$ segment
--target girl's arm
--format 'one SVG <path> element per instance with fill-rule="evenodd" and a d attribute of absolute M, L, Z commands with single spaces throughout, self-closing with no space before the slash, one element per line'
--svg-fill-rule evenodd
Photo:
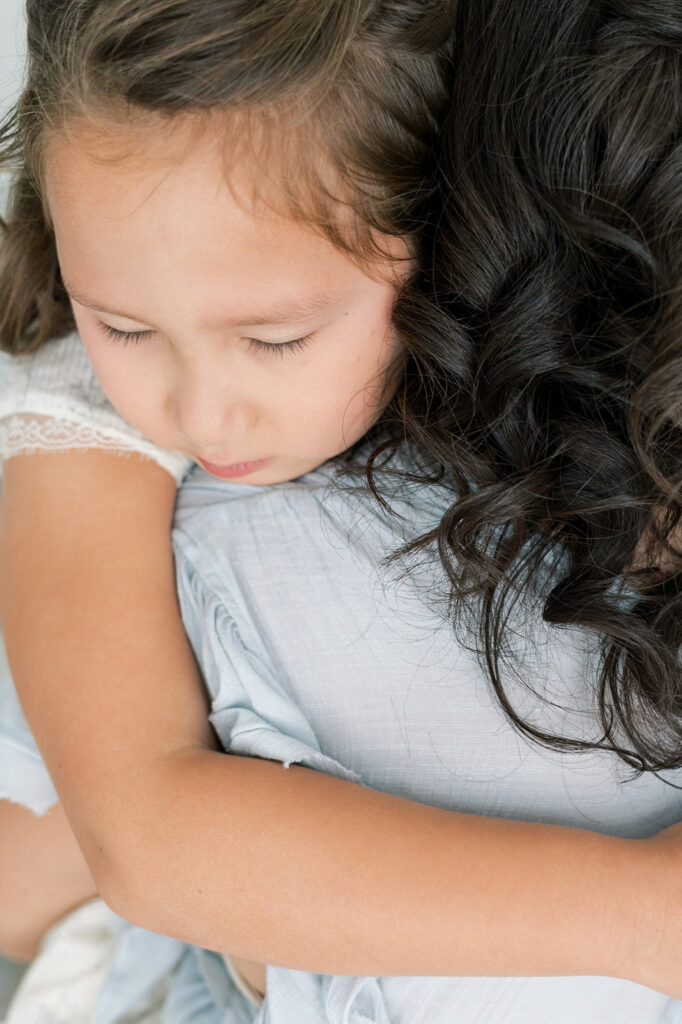
<path fill-rule="evenodd" d="M 97 895 L 95 884 L 60 804 L 55 805 L 42 817 L 35 816 L 30 810 L 5 800 L 0 800 L 0 954 L 17 961 L 30 961 L 37 955 L 43 935 L 69 911 Z"/>
<path fill-rule="evenodd" d="M 657 841 L 628 841 L 577 830 L 450 813 L 399 799 L 301 768 L 220 754 L 208 725 L 206 697 L 178 613 L 169 533 L 175 492 L 173 479 L 152 463 L 94 452 L 12 458 L 6 465 L 0 522 L 0 608 L 8 653 L 18 691 L 65 810 L 103 896 L 124 917 L 137 924 L 235 955 L 317 972 L 342 974 L 531 975 L 595 974 L 627 977 L 680 996 L 682 839 L 671 830 Z"/>

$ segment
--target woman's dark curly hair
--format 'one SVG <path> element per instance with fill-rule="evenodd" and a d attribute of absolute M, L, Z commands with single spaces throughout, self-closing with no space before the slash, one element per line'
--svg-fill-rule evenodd
<path fill-rule="evenodd" d="M 0 341 L 10 352 L 32 348 L 73 328 L 41 187 L 46 139 L 77 118 L 137 124 L 150 131 L 168 117 L 226 112 L 226 123 L 249 123 L 249 138 L 277 139 L 280 187 L 294 215 L 306 217 L 359 258 L 375 252 L 381 234 L 408 239 L 415 270 L 400 292 L 393 317 L 404 342 L 405 370 L 397 394 L 370 439 L 377 439 L 364 470 L 374 496 L 383 501 L 376 479 L 406 442 L 417 458 L 410 479 L 452 487 L 452 505 L 435 529 L 397 554 L 437 550 L 449 581 L 454 620 L 466 608 L 497 696 L 514 725 L 541 743 L 564 749 L 613 749 L 638 772 L 682 767 L 682 557 L 676 541 L 682 526 L 682 13 L 678 0 L 358 0 L 145 0 L 28 0 L 30 72 L 22 99 L 0 134 L 0 158 L 17 171 L 0 259 Z M 597 697 L 603 736 L 594 742 L 549 734 L 518 716 L 502 684 L 507 616 L 518 597 L 539 594 L 546 621 L 584 627 L 601 638 Z M 339 228 L 338 208 L 352 212 Z"/>

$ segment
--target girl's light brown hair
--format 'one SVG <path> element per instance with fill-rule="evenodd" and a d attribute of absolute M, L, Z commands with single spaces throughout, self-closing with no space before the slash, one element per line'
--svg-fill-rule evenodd
<path fill-rule="evenodd" d="M 324 229 L 334 242 L 360 257 L 370 254 L 380 233 L 408 238 L 415 233 L 432 188 L 430 162 L 434 136 L 446 96 L 442 70 L 451 21 L 448 3 L 403 4 L 356 0 L 265 0 L 200 0 L 28 0 L 28 75 L 20 102 L 0 130 L 0 164 L 15 174 L 0 256 L 0 346 L 14 352 L 31 349 L 74 328 L 60 275 L 43 185 L 47 142 L 82 121 L 106 129 L 136 124 L 142 133 L 157 130 L 170 118 L 193 118 L 207 130 L 218 131 L 223 113 L 227 147 L 249 144 L 266 180 L 265 168 L 276 165 L 278 202 L 285 201 L 289 213 Z"/>

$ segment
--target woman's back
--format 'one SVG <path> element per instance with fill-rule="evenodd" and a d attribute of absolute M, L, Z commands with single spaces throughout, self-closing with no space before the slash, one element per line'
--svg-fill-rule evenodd
<path fill-rule="evenodd" d="M 451 810 L 568 825 L 621 836 L 645 837 L 680 819 L 682 793 L 649 773 L 629 782 L 630 769 L 612 753 L 546 751 L 514 732 L 491 692 L 475 655 L 460 644 L 438 598 L 433 565 L 399 580 L 399 567 L 384 569 L 380 563 L 409 534 L 427 530 L 446 496 L 437 489 L 404 491 L 396 505 L 405 522 L 381 515 L 370 498 L 329 485 L 332 463 L 299 480 L 267 489 L 228 484 L 196 472 L 182 491 L 176 516 L 175 541 L 183 615 L 212 694 L 212 723 L 229 750 L 354 776 L 370 786 Z M 291 1020 L 294 1005 L 310 1007 L 303 1020 L 341 1020 L 350 1005 L 373 1021 L 474 1022 L 623 1022 L 660 1024 L 672 1010 L 671 1001 L 653 991 L 616 979 L 385 979 L 354 988 L 347 979 L 329 979 L 269 968 L 268 1004 L 272 1022 Z M 573 738 L 598 738 L 593 708 L 597 647 L 584 632 L 543 626 L 532 611 L 518 615 L 517 671 L 508 671 L 509 694 L 529 717 Z M 557 706 L 548 706 L 518 681 L 521 677 Z M 682 784 L 681 771 L 666 777 Z"/>

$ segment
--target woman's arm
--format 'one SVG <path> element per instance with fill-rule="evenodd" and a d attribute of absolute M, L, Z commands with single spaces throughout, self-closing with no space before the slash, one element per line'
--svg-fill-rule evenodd
<path fill-rule="evenodd" d="M 301 768 L 219 754 L 207 721 L 206 697 L 178 613 L 169 532 L 176 485 L 153 463 L 90 452 L 18 457 L 6 463 L 0 522 L 0 609 L 11 666 L 23 705 L 77 838 L 103 895 L 121 915 L 143 926 L 241 956 L 330 974 L 617 975 L 674 993 L 682 949 L 681 842 L 626 841 L 572 829 L 518 823 L 445 812 L 372 791 Z"/>

